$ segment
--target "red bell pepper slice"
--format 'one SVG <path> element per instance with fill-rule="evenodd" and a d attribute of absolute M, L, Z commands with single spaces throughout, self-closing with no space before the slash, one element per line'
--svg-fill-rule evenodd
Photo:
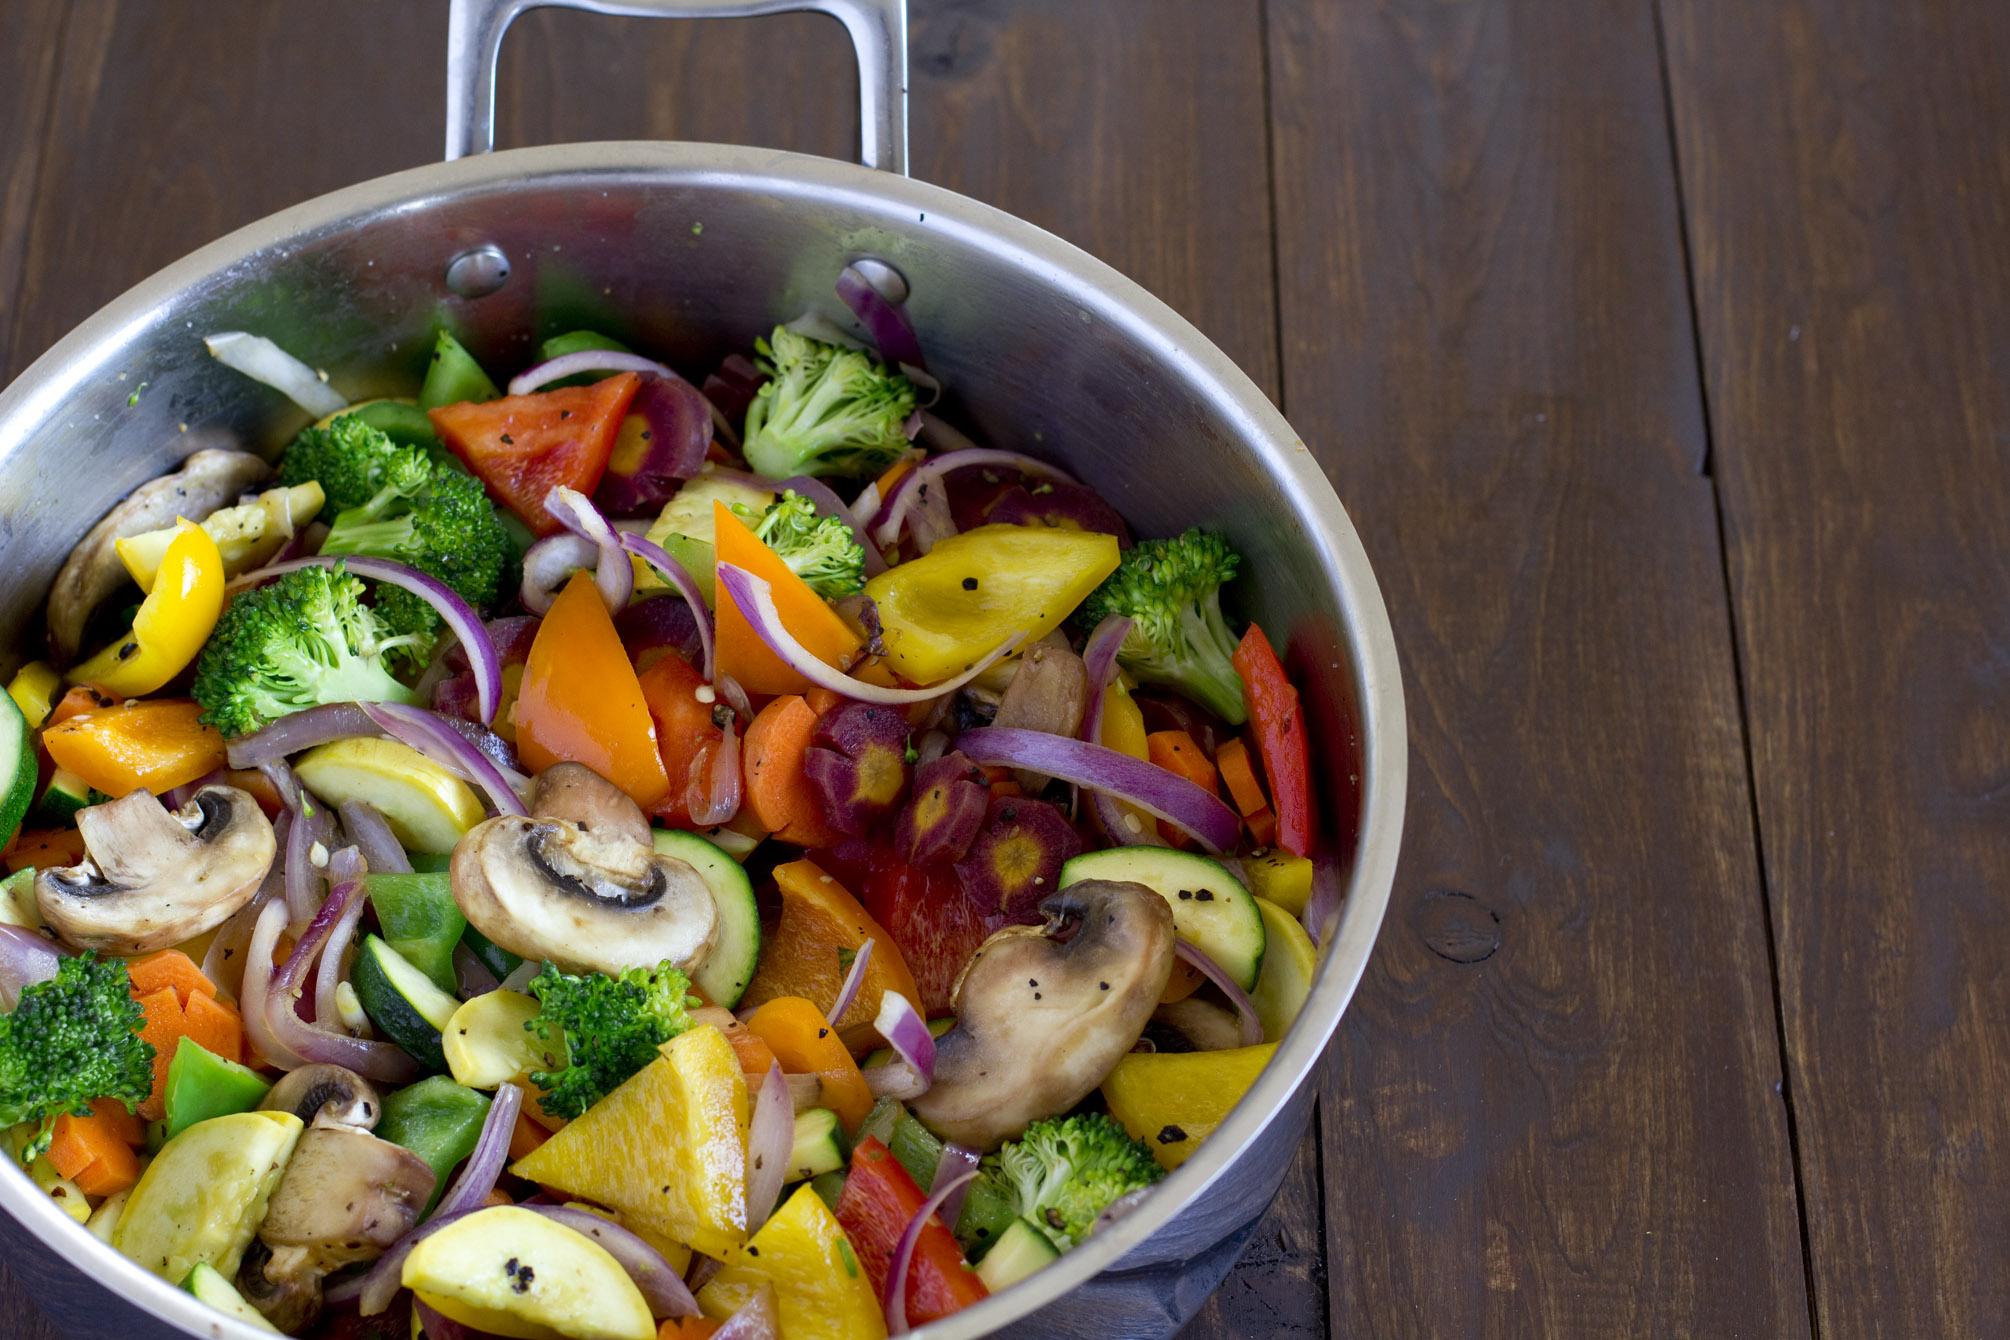
<path fill-rule="evenodd" d="M 513 510 L 538 536 L 554 534 L 562 527 L 542 506 L 549 489 L 560 484 L 591 496 L 606 469 L 621 423 L 641 381 L 637 373 L 622 373 L 595 383 L 482 402 L 465 402 L 429 410 L 429 417 L 442 442 L 484 483 L 494 501 Z"/>
<path fill-rule="evenodd" d="M 878 1137 L 866 1137 L 854 1150 L 850 1172 L 834 1212 L 877 1294 L 884 1299 L 893 1254 L 906 1227 L 927 1197 Z M 932 1214 L 919 1236 L 909 1266 L 905 1291 L 906 1318 L 912 1326 L 939 1319 L 988 1297 L 988 1289 L 964 1259 L 953 1234 L 937 1214 Z"/>
<path fill-rule="evenodd" d="M 1243 683 L 1256 742 L 1265 771 L 1276 816 L 1276 844 L 1296 857 L 1310 856 L 1315 840 L 1314 809 L 1306 729 L 1297 691 L 1289 681 L 1274 650 L 1261 628 L 1252 622 L 1231 660 Z"/>

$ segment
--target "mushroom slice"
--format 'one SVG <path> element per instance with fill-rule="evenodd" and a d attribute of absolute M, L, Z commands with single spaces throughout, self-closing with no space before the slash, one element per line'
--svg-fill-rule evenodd
<path fill-rule="evenodd" d="M 612 974 L 634 967 L 652 967 L 666 959 L 685 971 L 702 964 L 716 937 L 719 916 L 709 886 L 691 865 L 616 830 L 589 830 L 565 819 L 500 816 L 474 827 L 456 845 L 449 873 L 456 902 L 475 928 L 496 944 L 524 957 Z"/>
<path fill-rule="evenodd" d="M 382 1099 L 374 1084 L 357 1073 L 339 1065 L 320 1063 L 303 1066 L 283 1076 L 259 1103 L 259 1110 L 289 1111 L 311 1128 L 371 1131 L 378 1123 L 382 1110 Z"/>
<path fill-rule="evenodd" d="M 293 1330 L 320 1311 L 322 1278 L 345 1265 L 377 1258 L 413 1228 L 436 1182 L 432 1169 L 418 1154 L 361 1130 L 318 1125 L 303 1133 L 271 1198 L 257 1237 L 270 1254 L 256 1273 L 248 1264 L 239 1274 L 248 1299 L 278 1325 L 283 1317 Z"/>
<path fill-rule="evenodd" d="M 170 814 L 156 797 L 143 790 L 78 812 L 77 823 L 86 846 L 86 859 L 77 866 L 41 871 L 34 882 L 38 907 L 45 922 L 69 945 L 124 954 L 146 953 L 188 940 L 220 924 L 244 905 L 256 891 L 277 853 L 273 827 L 248 792 L 215 784 L 202 788 L 184 808 Z"/>
<path fill-rule="evenodd" d="M 47 611 L 50 648 L 59 665 L 67 662 L 76 653 L 89 616 L 103 600 L 131 579 L 116 551 L 117 540 L 174 525 L 179 516 L 199 522 L 219 508 L 234 503 L 240 494 L 272 475 L 271 466 L 257 456 L 241 451 L 209 448 L 188 455 L 181 469 L 143 484 L 96 524 L 72 551 L 51 587 Z"/>
<path fill-rule="evenodd" d="M 586 765 L 571 761 L 560 761 L 538 775 L 531 810 L 532 818 L 552 818 L 570 821 L 589 833 L 622 835 L 637 843 L 651 844 L 650 823 L 639 806 L 626 793 Z"/>
<path fill-rule="evenodd" d="M 916 1116 L 938 1136 L 988 1152 L 1033 1121 L 1066 1112 L 1096 1087 L 1137 1040 L 1167 984 L 1174 960 L 1175 927 L 1168 904 L 1153 889 L 1128 881 L 1084 880 L 1048 897 L 1039 908 L 1050 920 L 1042 927 L 1010 926 L 989 937 L 968 962 L 954 992 L 957 1024 L 937 1041 L 933 1085 L 909 1104 Z M 1077 927 L 1071 939 L 1058 938 L 1070 924 Z"/>

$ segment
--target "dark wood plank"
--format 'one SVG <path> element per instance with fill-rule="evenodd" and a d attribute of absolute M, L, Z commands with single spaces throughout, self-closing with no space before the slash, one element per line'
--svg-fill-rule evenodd
<path fill-rule="evenodd" d="M 54 114 L 28 234 L 11 350 L 0 371 L 6 378 L 123 289 L 223 233 L 314 195 L 439 157 L 444 121 L 444 8 L 384 0 L 213 0 L 118 4 L 113 0 L 76 0 L 64 43 Z"/>
<path fill-rule="evenodd" d="M 0 314 L 13 309 L 22 279 L 22 265 L 33 210 L 56 75 L 62 30 L 69 11 L 68 0 L 23 0 L 0 8 Z M 0 319 L 0 371 L 9 367 L 11 323 Z"/>
<path fill-rule="evenodd" d="M 2007 888 L 2010 884 L 2010 660 L 2010 256 L 2003 244 L 2010 213 L 2010 9 L 1982 0 L 1935 0 L 1896 7 L 1862 0 L 1788 0 L 1756 7 L 1729 0 L 1664 0 L 1670 71 L 1737 626 L 1746 678 L 1753 768 L 1774 922 L 1818 1321 L 1827 1336 L 1988 1335 L 2010 1330 L 2010 1145 L 2002 1097 L 2010 1067 Z"/>
<path fill-rule="evenodd" d="M 1808 1335 L 1794 1192 L 1732 656 L 1688 314 L 1669 149 L 1649 0 L 1565 6 L 1541 0 L 1272 0 L 1269 12 L 1285 409 L 1334 478 L 1376 564 L 1404 657 L 1413 749 L 1407 848 L 1380 946 L 1340 1031 L 1324 1116 L 1331 1324 L 1333 1336 Z"/>

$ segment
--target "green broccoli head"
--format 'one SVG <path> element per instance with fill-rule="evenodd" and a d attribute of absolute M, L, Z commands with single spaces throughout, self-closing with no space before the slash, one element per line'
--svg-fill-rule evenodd
<path fill-rule="evenodd" d="M 1078 618 L 1092 626 L 1110 615 L 1127 615 L 1135 621 L 1118 652 L 1118 660 L 1140 680 L 1170 686 L 1207 708 L 1229 725 L 1240 725 L 1248 718 L 1242 683 L 1231 659 L 1239 641 L 1227 626 L 1219 606 L 1219 588 L 1235 576 L 1240 557 L 1222 538 L 1194 528 L 1173 539 L 1143 541 L 1126 553 L 1117 569 L 1085 600 Z"/>
<path fill-rule="evenodd" d="M 770 375 L 748 409 L 744 435 L 746 459 L 755 470 L 767 476 L 861 476 L 877 473 L 910 447 L 902 426 L 916 407 L 915 390 L 905 377 L 876 364 L 862 353 L 778 327 L 768 340 L 755 342 L 761 370 Z"/>
<path fill-rule="evenodd" d="M 557 1071 L 532 1073 L 531 1080 L 549 1093 L 541 1101 L 546 1111 L 571 1120 L 649 1064 L 660 1045 L 692 1027 L 687 1010 L 698 1002 L 687 996 L 689 980 L 667 960 L 652 968 L 631 968 L 616 976 L 590 972 L 578 976 L 566 974 L 549 964 L 528 985 L 541 1004 L 541 1012 L 524 1026 L 548 1041 L 555 1041 L 554 1030 L 561 1032 L 567 1051 L 566 1065 Z"/>
<path fill-rule="evenodd" d="M 416 483 L 412 474 L 414 457 L 423 465 L 424 452 L 397 446 L 385 433 L 367 424 L 357 414 L 342 414 L 323 427 L 304 429 L 282 455 L 278 467 L 280 484 L 290 487 L 312 481 L 321 484 L 330 514 L 371 506 L 380 494 Z"/>
<path fill-rule="evenodd" d="M 0 1018 L 0 1127 L 38 1120 L 44 1127 L 23 1156 L 24 1163 L 45 1148 L 55 1118 L 66 1113 L 89 1115 L 93 1099 L 111 1099 L 135 1107 L 152 1093 L 155 1048 L 139 1036 L 146 1019 L 131 993 L 126 962 L 121 958 L 83 955 L 63 958 L 54 978 L 25 987 L 13 1012 Z"/>
<path fill-rule="evenodd" d="M 230 738 L 249 733 L 279 717 L 327 702 L 419 702 L 418 696 L 395 678 L 383 661 L 402 644 L 362 600 L 364 584 L 338 566 L 302 568 L 236 597 L 222 614 L 197 660 L 192 695 L 204 709 L 203 719 Z"/>
<path fill-rule="evenodd" d="M 1087 1238 L 1102 1211 L 1125 1193 L 1157 1183 L 1166 1175 L 1146 1145 L 1130 1137 L 1120 1124 L 1098 1112 L 1033 1122 L 1017 1141 L 1008 1141 L 983 1161 L 1011 1193 L 1017 1212 L 1044 1232 L 1059 1250 L 1065 1251 Z"/>
<path fill-rule="evenodd" d="M 835 599 L 857 593 L 863 587 L 865 553 L 846 521 L 834 516 L 820 516 L 810 500 L 789 489 L 766 510 L 755 524 L 755 533 L 796 574 L 821 595 Z"/>

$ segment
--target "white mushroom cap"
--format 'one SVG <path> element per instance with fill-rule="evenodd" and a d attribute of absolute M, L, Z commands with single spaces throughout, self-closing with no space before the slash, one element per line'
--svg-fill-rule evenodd
<path fill-rule="evenodd" d="M 204 786 L 183 809 L 170 814 L 156 797 L 143 790 L 78 812 L 77 823 L 86 845 L 86 859 L 77 866 L 40 871 L 35 884 L 38 907 L 44 920 L 68 945 L 123 954 L 146 953 L 188 940 L 222 923 L 245 904 L 257 890 L 277 851 L 272 825 L 249 794 L 235 787 Z"/>

